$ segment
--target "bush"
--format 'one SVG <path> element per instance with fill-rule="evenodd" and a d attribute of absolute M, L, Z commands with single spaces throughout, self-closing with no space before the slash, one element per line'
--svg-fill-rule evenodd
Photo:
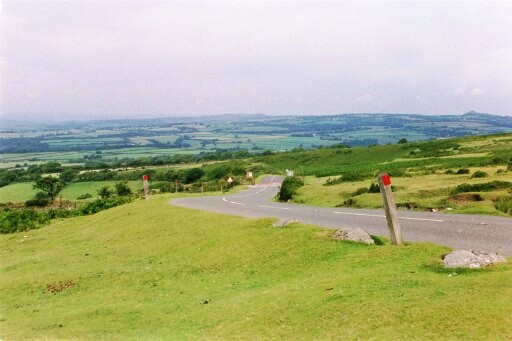
<path fill-rule="evenodd" d="M 471 178 L 481 178 L 490 176 L 487 174 L 489 173 L 487 173 L 483 171 L 477 171 L 472 174 Z"/>
<path fill-rule="evenodd" d="M 364 188 L 361 188 L 357 189 L 353 194 L 352 192 L 352 196 L 356 196 L 366 193 L 368 193 L 369 190 L 368 189 L 363 187 Z"/>
<path fill-rule="evenodd" d="M 81 195 L 77 197 L 77 200 L 83 200 L 88 199 L 93 197 L 90 193 L 86 193 L 86 194 Z"/>
<path fill-rule="evenodd" d="M 490 182 L 471 185 L 466 183 L 459 185 L 452 190 L 451 193 L 452 194 L 471 192 L 486 192 L 504 189 L 512 189 L 512 183 L 505 181 L 494 181 Z"/>
<path fill-rule="evenodd" d="M 31 199 L 26 201 L 25 204 L 26 207 L 43 207 L 48 205 L 51 201 L 51 200 L 47 198 L 39 199 L 38 199 L 34 198 L 36 199 Z"/>
<path fill-rule="evenodd" d="M 47 193 L 43 192 L 38 192 L 33 199 L 28 200 L 25 202 L 25 206 L 28 207 L 43 207 L 47 205 L 51 202 L 51 200 Z"/>
<path fill-rule="evenodd" d="M 110 187 L 108 186 L 103 186 L 97 190 L 98 195 L 102 198 L 100 199 L 106 199 L 110 197 L 113 193 Z"/>
<path fill-rule="evenodd" d="M 380 188 L 378 184 L 379 183 L 372 183 L 368 189 L 368 193 L 380 193 Z"/>
<path fill-rule="evenodd" d="M 0 213 L 0 233 L 4 234 L 8 233 L 12 233 L 25 231 L 38 228 L 49 223 L 50 222 L 50 218 L 48 214 L 44 212 L 38 212 L 34 210 L 28 210 L 5 210 Z"/>
<path fill-rule="evenodd" d="M 117 206 L 127 203 L 133 200 L 127 197 L 111 197 L 113 198 L 102 199 L 98 199 L 94 201 L 79 209 L 79 213 L 83 215 L 88 215 L 92 214 Z"/>
<path fill-rule="evenodd" d="M 460 175 L 463 174 L 469 174 L 470 172 L 470 170 L 468 169 L 459 169 L 456 174 Z"/>
<path fill-rule="evenodd" d="M 74 210 L 62 209 L 51 210 L 47 212 L 39 211 L 28 209 L 13 210 L 7 209 L 0 212 L 0 233 L 2 234 L 20 232 L 39 228 L 50 223 L 51 219 L 60 218 L 65 218 L 83 215 L 93 214 L 101 211 L 107 209 L 127 203 L 132 201 L 131 197 L 112 197 L 114 198 L 103 199 L 99 199 L 92 202 L 81 208 L 75 209 Z"/>
<path fill-rule="evenodd" d="M 455 174 L 455 172 L 453 170 L 449 169 L 448 171 L 447 169 L 444 173 L 444 174 L 451 175 Z"/>
<path fill-rule="evenodd" d="M 342 177 L 332 179 L 329 177 L 323 185 L 326 186 L 330 186 L 342 183 L 343 181 Z"/>
<path fill-rule="evenodd" d="M 150 188 L 153 189 L 158 189 L 160 193 L 167 193 L 174 192 L 175 190 L 175 183 L 173 182 L 161 182 L 157 183 L 154 183 L 150 185 Z"/>
<path fill-rule="evenodd" d="M 186 184 L 190 184 L 197 181 L 206 174 L 205 173 L 202 169 L 198 168 L 191 168 L 186 170 L 185 170 L 183 174 L 183 182 Z"/>
<path fill-rule="evenodd" d="M 115 184 L 115 189 L 118 196 L 128 196 L 132 194 L 132 192 L 126 181 L 122 181 Z"/>
<path fill-rule="evenodd" d="M 495 208 L 499 211 L 512 215 L 512 197 L 501 197 L 497 199 L 494 204 Z"/>
<path fill-rule="evenodd" d="M 372 175 L 359 172 L 347 172 L 342 175 L 342 181 L 345 182 L 352 182 L 359 181 L 367 179 L 372 176 Z"/>
<path fill-rule="evenodd" d="M 283 182 L 281 186 L 280 190 L 278 194 L 278 200 L 281 201 L 287 201 L 293 198 L 293 197 L 296 193 L 297 190 L 304 185 L 304 184 L 303 180 L 299 177 L 295 176 L 290 176 L 292 177 L 286 177 Z"/>
<path fill-rule="evenodd" d="M 357 202 L 355 199 L 351 198 L 350 198 L 346 200 L 345 200 L 342 205 L 339 206 L 343 207 L 352 207 L 356 206 Z"/>

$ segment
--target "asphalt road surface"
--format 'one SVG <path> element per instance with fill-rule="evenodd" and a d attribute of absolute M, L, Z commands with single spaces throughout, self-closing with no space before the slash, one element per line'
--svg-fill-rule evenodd
<path fill-rule="evenodd" d="M 248 217 L 274 217 L 280 219 L 294 219 L 304 223 L 330 228 L 346 227 L 351 228 L 361 228 L 373 235 L 389 237 L 384 210 L 351 209 L 341 208 L 321 208 L 295 204 L 279 203 L 270 201 L 276 194 L 283 177 L 267 177 L 257 185 L 243 192 L 222 196 L 212 196 L 196 198 L 183 198 L 171 200 L 172 205 Z M 398 211 L 399 219 L 404 240 L 409 241 L 430 242 L 451 247 L 457 249 L 477 250 L 491 252 L 497 252 L 504 255 L 512 256 L 512 218 L 474 215 L 447 214 L 435 212 Z"/>

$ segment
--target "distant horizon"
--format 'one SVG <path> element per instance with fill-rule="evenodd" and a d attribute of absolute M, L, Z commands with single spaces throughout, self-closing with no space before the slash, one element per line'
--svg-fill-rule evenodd
<path fill-rule="evenodd" d="M 327 114 L 277 114 L 255 113 L 232 113 L 210 114 L 184 115 L 145 115 L 126 117 L 115 116 L 111 117 L 99 117 L 97 118 L 86 115 L 90 118 L 68 118 L 56 119 L 53 117 L 40 118 L 42 117 L 30 117 L 29 119 L 34 123 L 63 123 L 77 121 L 77 122 L 100 121 L 138 120 L 169 119 L 185 119 L 209 117 L 217 117 L 237 115 L 255 116 L 260 115 L 271 117 L 291 117 L 332 116 L 355 115 L 409 115 L 432 116 L 461 116 L 472 113 L 495 116 L 506 117 L 512 117 L 512 115 L 501 115 L 492 113 L 480 112 L 472 110 L 462 113 L 440 114 L 406 113 L 378 112 L 370 112 Z M 4 122 L 23 123 L 28 119 L 26 118 L 7 117 L 6 115 L 0 115 L 0 121 Z"/>

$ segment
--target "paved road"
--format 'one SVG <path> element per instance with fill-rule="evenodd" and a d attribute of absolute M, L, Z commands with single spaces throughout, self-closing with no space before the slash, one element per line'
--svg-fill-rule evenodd
<path fill-rule="evenodd" d="M 345 227 L 355 228 L 359 227 L 371 234 L 389 237 L 385 216 L 383 210 L 377 210 L 334 208 L 321 208 L 301 205 L 272 202 L 271 200 L 278 191 L 282 178 L 277 176 L 266 178 L 260 183 L 243 192 L 231 195 L 194 198 L 183 198 L 172 200 L 171 204 L 178 206 L 249 217 L 274 217 L 282 219 L 295 219 L 302 222 L 328 228 Z M 512 257 L 512 218 L 472 215 L 463 215 L 409 211 L 399 211 L 400 223 L 405 241 L 424 241 L 452 247 L 458 249 L 467 249 L 497 252 Z"/>

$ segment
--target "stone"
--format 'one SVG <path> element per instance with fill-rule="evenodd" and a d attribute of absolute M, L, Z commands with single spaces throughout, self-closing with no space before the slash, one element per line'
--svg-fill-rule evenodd
<path fill-rule="evenodd" d="M 279 220 L 273 224 L 273 227 L 285 227 L 293 223 L 299 222 L 297 220 L 293 219 L 281 219 Z"/>
<path fill-rule="evenodd" d="M 374 240 L 371 237 L 367 232 L 359 228 L 340 228 L 336 230 L 334 236 L 333 234 L 333 239 L 351 241 L 370 245 L 375 244 Z"/>
<path fill-rule="evenodd" d="M 476 269 L 492 265 L 498 263 L 504 263 L 508 261 L 502 256 L 495 253 L 491 253 L 481 251 L 463 250 L 455 250 L 444 257 L 444 266 L 447 268 L 465 268 Z"/>

